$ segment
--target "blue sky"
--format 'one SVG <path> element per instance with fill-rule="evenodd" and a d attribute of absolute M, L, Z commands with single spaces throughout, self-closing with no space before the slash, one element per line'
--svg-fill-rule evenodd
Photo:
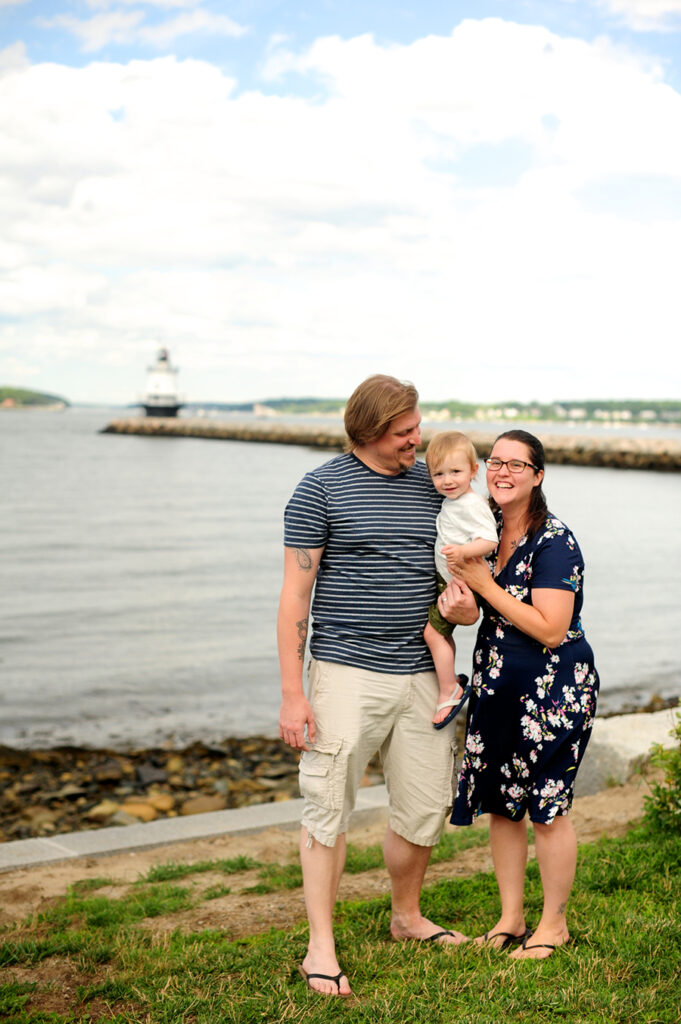
<path fill-rule="evenodd" d="M 681 394 L 677 305 L 681 216 L 681 0 L 479 0 L 475 3 L 236 0 L 0 0 L 0 137 L 4 138 L 0 194 L 0 383 L 56 391 L 75 401 L 132 402 L 144 386 L 144 369 L 159 345 L 169 346 L 188 399 L 241 400 L 293 395 L 345 395 L 368 373 L 387 372 L 415 382 L 423 397 L 487 401 L 603 397 L 673 398 Z"/>

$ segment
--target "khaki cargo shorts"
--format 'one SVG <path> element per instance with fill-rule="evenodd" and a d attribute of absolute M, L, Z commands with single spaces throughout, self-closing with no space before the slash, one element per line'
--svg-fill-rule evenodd
<path fill-rule="evenodd" d="M 434 671 L 405 675 L 394 675 L 312 659 L 309 669 L 309 698 L 314 712 L 317 731 L 314 746 L 301 754 L 299 773 L 300 789 L 305 800 L 302 823 L 310 838 L 333 847 L 338 836 L 345 833 L 366 766 L 375 753 L 380 752 L 389 798 L 389 823 L 394 832 L 417 846 L 433 846 L 439 840 L 446 815 L 450 814 L 456 783 L 454 723 L 439 732 L 431 724 L 439 693 Z"/>

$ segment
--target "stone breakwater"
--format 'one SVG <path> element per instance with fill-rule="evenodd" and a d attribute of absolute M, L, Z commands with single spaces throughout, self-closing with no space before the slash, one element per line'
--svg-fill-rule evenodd
<path fill-rule="evenodd" d="M 295 424 L 270 421 L 259 423 L 247 423 L 191 418 L 174 418 L 132 417 L 114 420 L 103 429 L 102 433 L 168 437 L 182 437 L 296 445 L 337 450 L 342 448 L 345 436 L 342 427 L 333 425 Z M 554 435 L 538 431 L 549 463 L 677 472 L 681 470 L 681 440 L 628 437 Z M 467 431 L 481 459 L 488 456 L 497 433 Z M 435 431 L 426 427 L 423 431 L 422 451 Z"/>

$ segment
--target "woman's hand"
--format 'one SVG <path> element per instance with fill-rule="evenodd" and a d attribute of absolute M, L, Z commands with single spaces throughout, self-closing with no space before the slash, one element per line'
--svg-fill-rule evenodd
<path fill-rule="evenodd" d="M 487 562 L 481 558 L 464 560 L 448 567 L 454 574 L 454 578 L 439 598 L 439 607 L 443 617 L 449 621 L 461 623 L 461 618 L 454 618 L 446 612 L 451 608 L 449 597 L 450 593 L 475 592 L 512 624 L 550 649 L 556 648 L 564 639 L 573 616 L 575 595 L 572 590 L 539 589 L 531 591 L 531 600 L 529 604 L 517 599 L 494 580 Z"/>
<path fill-rule="evenodd" d="M 453 572 L 456 578 L 467 584 L 471 589 L 481 596 L 485 596 L 485 592 L 494 581 L 488 563 L 482 558 L 478 557 L 473 559 L 466 559 L 462 562 L 459 562 Z"/>
<path fill-rule="evenodd" d="M 489 564 L 483 558 L 461 559 L 460 554 L 460 546 L 450 545 L 443 547 L 442 552 L 446 556 L 448 570 L 458 580 L 464 583 L 472 590 L 480 594 L 492 580 Z"/>

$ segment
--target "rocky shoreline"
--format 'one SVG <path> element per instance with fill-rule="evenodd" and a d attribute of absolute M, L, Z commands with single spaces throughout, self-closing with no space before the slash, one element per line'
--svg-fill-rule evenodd
<path fill-rule="evenodd" d="M 203 813 L 298 797 L 298 754 L 280 740 L 256 736 L 244 739 L 230 739 L 212 746 L 197 742 L 181 750 L 163 748 L 126 751 L 64 747 L 30 751 L 0 746 L 0 842 L 151 821 L 162 818 Z M 372 765 L 365 778 L 366 785 L 383 782 L 381 767 Z"/>
<path fill-rule="evenodd" d="M 280 741 L 254 737 L 248 740 L 230 740 L 216 746 L 197 743 L 183 749 L 148 749 L 123 752 L 70 747 L 28 751 L 0 747 L 0 830 L 3 841 L 154 820 L 158 818 L 238 807 L 260 800 L 285 799 L 297 794 L 297 756 Z"/>
<path fill-rule="evenodd" d="M 73 747 L 58 747 L 42 750 L 23 750 L 0 745 L 0 842 L 52 836 L 62 833 L 125 825 L 298 798 L 298 754 L 280 740 L 261 736 L 234 738 L 213 744 L 194 743 L 180 750 L 169 746 L 139 750 L 122 751 Z M 654 698 L 643 708 L 621 708 L 620 714 L 653 712 L 677 705 L 677 699 Z M 363 784 L 376 785 L 384 781 L 377 757 L 369 766 Z M 462 746 L 464 718 L 457 722 L 457 739 Z"/>

